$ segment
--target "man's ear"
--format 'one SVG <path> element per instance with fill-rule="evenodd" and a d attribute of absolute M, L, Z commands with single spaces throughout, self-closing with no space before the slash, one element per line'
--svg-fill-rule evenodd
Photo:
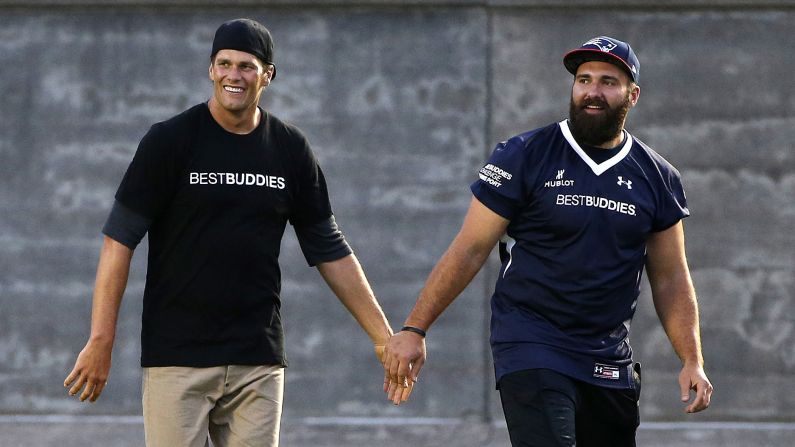
<path fill-rule="evenodd" d="M 262 78 L 263 87 L 268 87 L 271 81 L 273 75 L 273 71 L 272 66 L 268 66 L 268 68 L 267 68 L 263 71 Z"/>
<path fill-rule="evenodd" d="M 639 99 L 640 93 L 640 88 L 637 84 L 633 83 L 630 86 L 631 91 L 630 94 L 630 102 L 633 108 L 636 105 Z"/>

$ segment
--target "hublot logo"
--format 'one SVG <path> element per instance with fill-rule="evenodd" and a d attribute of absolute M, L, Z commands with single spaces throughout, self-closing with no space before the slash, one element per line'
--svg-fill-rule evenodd
<path fill-rule="evenodd" d="M 575 182 L 574 180 L 570 180 L 564 179 L 565 169 L 558 169 L 556 175 L 555 180 L 551 180 L 544 183 L 544 188 L 563 187 L 567 187 L 574 186 Z"/>

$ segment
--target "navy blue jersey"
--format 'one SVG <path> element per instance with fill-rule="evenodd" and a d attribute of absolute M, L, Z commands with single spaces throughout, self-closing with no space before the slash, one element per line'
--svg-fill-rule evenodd
<path fill-rule="evenodd" d="M 649 235 L 670 227 L 689 214 L 678 171 L 653 150 L 626 132 L 624 142 L 609 159 L 597 163 L 577 144 L 570 132 L 567 120 L 519 135 L 499 144 L 471 187 L 476 198 L 491 210 L 511 221 L 500 243 L 501 268 L 492 301 L 491 340 L 497 380 L 506 373 L 525 369 L 548 368 L 590 383 L 613 388 L 630 388 L 632 353 L 628 339 L 630 324 L 637 302 Z"/>

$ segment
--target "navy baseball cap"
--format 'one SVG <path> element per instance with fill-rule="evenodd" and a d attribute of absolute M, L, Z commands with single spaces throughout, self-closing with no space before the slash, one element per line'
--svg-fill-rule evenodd
<path fill-rule="evenodd" d="M 630 77 L 635 83 L 639 83 L 639 62 L 634 52 L 628 43 L 619 40 L 611 37 L 600 36 L 591 39 L 584 43 L 578 48 L 570 51 L 565 54 L 563 59 L 564 65 L 570 73 L 576 74 L 578 68 L 582 63 L 590 61 L 599 61 L 611 63 L 625 70 Z"/>
<path fill-rule="evenodd" d="M 263 63 L 274 66 L 274 70 L 272 79 L 275 78 L 275 66 L 273 62 L 273 42 L 270 33 L 267 28 L 258 22 L 250 19 L 236 19 L 225 22 L 216 30 L 211 53 L 211 58 L 215 56 L 217 52 L 223 49 L 229 49 L 241 51 L 252 54 L 261 60 Z"/>

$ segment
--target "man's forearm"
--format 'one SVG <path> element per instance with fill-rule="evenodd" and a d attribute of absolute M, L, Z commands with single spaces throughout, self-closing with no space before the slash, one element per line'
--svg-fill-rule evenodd
<path fill-rule="evenodd" d="M 72 370 L 64 381 L 64 386 L 69 388 L 69 394 L 75 396 L 83 390 L 79 397 L 81 401 L 88 399 L 93 402 L 98 399 L 106 385 L 111 365 L 112 348 L 115 336 L 118 312 L 127 281 L 133 250 L 106 236 L 104 239 L 97 270 L 96 282 L 93 296 L 91 334 L 88 341 L 78 357 Z"/>
<path fill-rule="evenodd" d="M 695 292 L 688 278 L 680 278 L 669 284 L 660 284 L 653 288 L 653 298 L 659 318 L 676 353 L 684 364 L 696 362 L 699 366 L 703 366 L 703 359 L 701 346 L 698 307 Z"/>
<path fill-rule="evenodd" d="M 98 265 L 92 306 L 91 341 L 113 344 L 117 324 L 118 312 L 127 283 L 133 250 L 106 236 L 105 235 Z"/>
<path fill-rule="evenodd" d="M 501 235 L 505 233 L 509 221 L 488 208 L 477 199 L 473 197 L 461 228 L 449 247 L 432 271 L 411 312 L 406 320 L 406 325 L 427 329 L 469 284 L 484 264 Z"/>
<path fill-rule="evenodd" d="M 647 267 L 649 282 L 651 286 L 654 305 L 660 320 L 677 354 L 684 364 L 703 364 L 700 337 L 698 308 L 696 295 L 685 256 L 683 223 L 679 222 L 668 229 L 651 235 L 647 243 Z"/>
<path fill-rule="evenodd" d="M 460 238 L 456 238 L 432 271 L 421 292 L 414 307 L 405 321 L 405 325 L 412 326 L 427 330 L 439 316 L 463 291 L 482 267 L 489 255 L 491 248 L 487 250 L 475 250 L 469 249 L 461 242 Z"/>
<path fill-rule="evenodd" d="M 384 344 L 393 332 L 384 313 L 377 300 L 355 255 L 351 254 L 334 261 L 323 263 L 317 265 L 318 270 L 331 289 L 375 344 L 380 345 Z"/>

